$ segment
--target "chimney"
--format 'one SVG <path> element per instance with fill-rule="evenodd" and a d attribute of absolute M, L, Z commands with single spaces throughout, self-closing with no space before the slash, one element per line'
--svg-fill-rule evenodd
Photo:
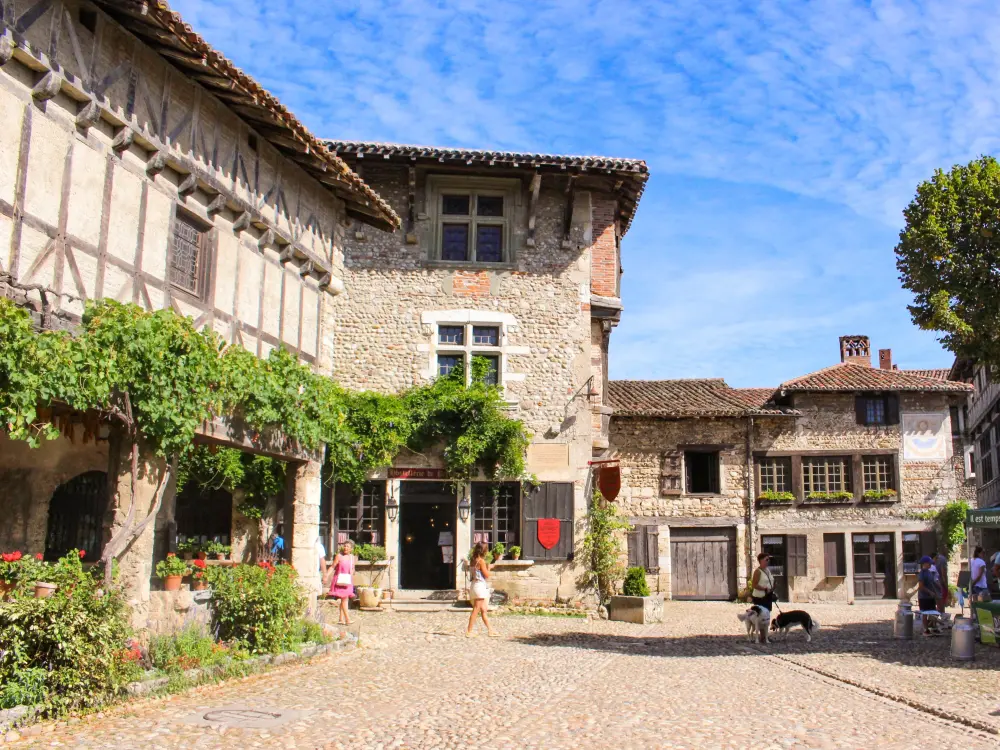
<path fill-rule="evenodd" d="M 879 349 L 879 368 L 883 370 L 891 370 L 896 369 L 892 363 L 892 358 L 891 349 Z"/>
<path fill-rule="evenodd" d="M 860 335 L 848 335 L 840 337 L 841 362 L 857 364 L 871 367 L 870 342 L 869 337 Z"/>

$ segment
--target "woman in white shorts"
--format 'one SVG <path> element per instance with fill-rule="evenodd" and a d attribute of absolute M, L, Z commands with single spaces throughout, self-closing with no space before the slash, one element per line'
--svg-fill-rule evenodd
<path fill-rule="evenodd" d="M 489 581 L 491 566 L 486 563 L 486 556 L 489 547 L 481 541 L 473 549 L 470 565 L 472 583 L 470 596 L 473 604 L 473 609 L 468 624 L 466 636 L 471 637 L 477 614 L 481 616 L 483 623 L 487 626 L 489 637 L 498 637 L 499 634 L 494 631 L 488 618 L 487 613 L 490 595 Z"/>

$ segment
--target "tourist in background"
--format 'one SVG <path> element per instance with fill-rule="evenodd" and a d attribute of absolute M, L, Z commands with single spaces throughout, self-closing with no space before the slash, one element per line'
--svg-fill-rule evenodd
<path fill-rule="evenodd" d="M 918 604 L 924 626 L 923 631 L 924 635 L 931 635 L 932 631 L 941 632 L 935 628 L 931 627 L 932 617 L 936 620 L 936 615 L 929 616 L 926 614 L 936 612 L 940 595 L 939 576 L 933 569 L 933 558 L 926 555 L 921 560 L 921 569 L 918 575 Z"/>
<path fill-rule="evenodd" d="M 989 592 L 987 576 L 987 568 L 985 560 L 983 559 L 984 551 L 981 546 L 977 546 L 974 551 L 973 558 L 970 562 L 970 597 L 972 601 L 989 601 Z"/>
<path fill-rule="evenodd" d="M 330 595 L 339 600 L 339 607 L 338 624 L 351 625 L 349 614 L 349 601 L 354 595 L 353 575 L 355 571 L 356 562 L 353 554 L 354 542 L 349 540 L 341 546 L 339 553 L 335 556 L 331 566 L 333 570 L 333 583 L 330 590 Z"/>
<path fill-rule="evenodd" d="M 948 557 L 942 552 L 937 552 L 933 557 L 933 567 L 937 572 L 939 586 L 941 591 L 941 595 L 938 601 L 938 612 L 945 613 L 950 597 L 950 593 L 948 571 Z"/>

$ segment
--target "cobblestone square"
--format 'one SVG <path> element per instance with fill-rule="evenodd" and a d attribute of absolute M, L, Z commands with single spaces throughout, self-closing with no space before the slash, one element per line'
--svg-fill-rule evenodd
<path fill-rule="evenodd" d="M 78 721 L 39 725 L 28 730 L 16 747 L 123 748 L 467 748 L 811 748 L 996 748 L 1000 742 L 1000 650 L 977 647 L 977 660 L 964 664 L 950 660 L 948 638 L 893 641 L 891 606 L 805 605 L 824 626 L 809 645 L 797 629 L 786 641 L 758 648 L 746 642 L 734 604 L 668 602 L 663 625 L 642 626 L 587 619 L 497 614 L 498 638 L 464 638 L 465 617 L 454 614 L 360 613 L 361 646 L 358 650 L 163 699 L 139 701 Z M 294 719 L 264 729 L 255 721 L 239 722 L 242 710 L 272 714 L 294 710 Z M 188 720 L 198 713 L 238 717 L 232 722 L 200 727 Z"/>

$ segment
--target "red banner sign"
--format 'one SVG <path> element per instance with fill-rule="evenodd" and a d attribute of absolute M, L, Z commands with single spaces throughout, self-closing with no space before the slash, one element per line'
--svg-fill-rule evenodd
<path fill-rule="evenodd" d="M 547 550 L 550 550 L 557 545 L 560 539 L 560 523 L 559 519 L 551 518 L 537 519 L 537 538 L 542 547 Z"/>
<path fill-rule="evenodd" d="M 598 483 L 601 493 L 606 500 L 610 502 L 614 501 L 619 493 L 621 485 L 620 467 L 617 465 L 609 466 L 602 466 L 599 470 Z"/>
<path fill-rule="evenodd" d="M 393 479 L 443 479 L 447 478 L 444 469 L 430 468 L 388 468 L 388 478 Z"/>

